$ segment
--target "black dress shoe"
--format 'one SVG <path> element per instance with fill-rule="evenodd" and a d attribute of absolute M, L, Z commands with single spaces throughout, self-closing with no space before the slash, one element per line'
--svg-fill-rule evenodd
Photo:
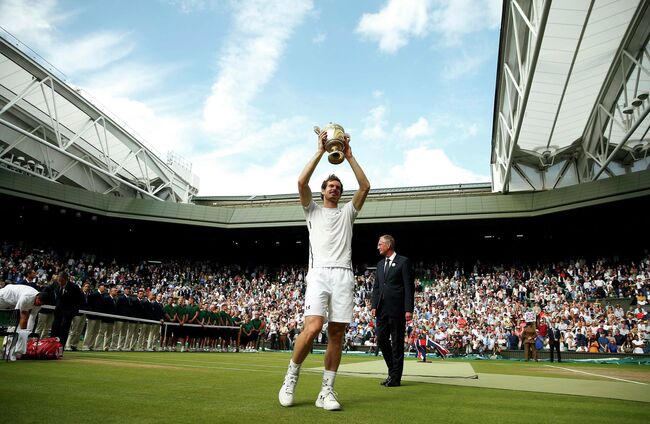
<path fill-rule="evenodd" d="M 387 387 L 396 387 L 401 386 L 401 385 L 400 381 L 393 380 L 391 379 L 384 385 Z"/>
<path fill-rule="evenodd" d="M 380 382 L 380 385 L 385 386 L 391 381 L 390 377 L 389 377 L 384 380 L 385 381 Z"/>

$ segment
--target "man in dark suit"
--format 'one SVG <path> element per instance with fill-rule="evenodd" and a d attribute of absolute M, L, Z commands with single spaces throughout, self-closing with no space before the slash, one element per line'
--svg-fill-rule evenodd
<path fill-rule="evenodd" d="M 395 253 L 395 239 L 389 235 L 379 237 L 378 251 L 384 258 L 377 265 L 376 278 L 372 293 L 372 314 L 377 318 L 377 334 L 378 344 L 388 368 L 389 377 L 380 384 L 388 387 L 400 386 L 403 369 L 405 328 L 406 322 L 411 320 L 413 311 L 415 287 L 412 267 L 409 259 Z"/>
<path fill-rule="evenodd" d="M 84 348 L 87 350 L 101 350 L 103 345 L 103 338 L 101 339 L 101 343 L 97 343 L 99 337 L 101 322 L 101 317 L 90 313 L 87 316 L 87 327 L 84 339 Z M 89 311 L 102 313 L 104 309 L 104 295 L 106 292 L 106 288 L 105 283 L 99 282 L 97 290 L 90 293 L 87 297 L 87 310 Z"/>
<path fill-rule="evenodd" d="M 125 318 L 116 320 L 114 328 L 114 335 L 111 344 L 111 348 L 117 351 L 125 351 L 130 350 L 130 344 L 129 339 L 132 332 L 130 331 L 133 321 L 132 321 Z M 118 296 L 116 308 L 117 308 L 117 315 L 124 317 L 134 317 L 133 305 L 134 301 L 132 297 L 132 287 L 124 285 L 123 293 Z"/>
<path fill-rule="evenodd" d="M 550 353 L 550 362 L 554 362 L 554 349 L 557 353 L 557 358 L 558 362 L 561 362 L 560 349 L 561 333 L 558 327 L 558 322 L 554 318 L 548 330 L 549 343 Z"/>
<path fill-rule="evenodd" d="M 67 341 L 72 321 L 78 312 L 82 301 L 82 296 L 81 289 L 75 284 L 70 282 L 68 273 L 63 271 L 58 274 L 56 282 L 54 282 L 46 289 L 50 294 L 54 300 L 54 315 L 51 333 L 53 337 L 58 337 L 62 345 L 65 346 Z"/>
<path fill-rule="evenodd" d="M 64 349 L 68 350 L 77 351 L 80 340 L 81 333 L 86 323 L 86 314 L 77 314 L 73 319 L 69 334 L 68 342 Z M 81 302 L 79 309 L 82 310 L 88 310 L 88 300 L 91 293 L 90 284 L 89 280 L 87 280 L 82 284 L 81 293 L 82 291 Z"/>
<path fill-rule="evenodd" d="M 116 286 L 112 285 L 109 290 L 108 294 L 103 294 L 103 302 L 102 313 L 107 314 L 112 316 L 103 316 L 101 325 L 100 326 L 100 335 L 102 343 L 100 347 L 99 342 L 99 338 L 96 342 L 97 348 L 106 351 L 110 350 L 114 339 L 119 339 L 119 333 L 116 335 L 115 328 L 115 324 L 116 320 L 114 316 L 117 315 L 118 290 Z M 117 345 L 117 340 L 114 341 Z"/>
<path fill-rule="evenodd" d="M 153 333 L 150 333 L 148 344 L 148 348 L 154 350 L 163 349 L 163 339 L 164 335 L 163 328 L 164 313 L 163 310 L 164 306 L 162 300 L 162 293 L 155 294 L 155 302 L 153 302 L 153 315 L 152 320 L 159 321 L 161 325 L 154 325 Z"/>

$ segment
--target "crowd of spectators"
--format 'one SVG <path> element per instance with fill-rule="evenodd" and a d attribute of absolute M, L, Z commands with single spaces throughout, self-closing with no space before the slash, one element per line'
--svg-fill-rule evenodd
<path fill-rule="evenodd" d="M 495 354 L 506 349 L 520 349 L 525 312 L 536 314 L 540 339 L 545 340 L 545 328 L 555 319 L 562 333 L 562 350 L 617 353 L 649 353 L 650 331 L 646 309 L 650 275 L 650 258 L 647 254 L 636 261 L 621 261 L 615 258 L 589 261 L 580 258 L 552 264 L 529 264 L 510 266 L 478 262 L 467 268 L 460 264 L 438 263 L 416 263 L 416 292 L 414 318 L 409 324 L 407 346 L 424 333 L 456 355 L 477 354 Z M 186 260 L 125 263 L 102 259 L 90 254 L 73 254 L 51 250 L 37 250 L 22 244 L 3 242 L 0 246 L 0 283 L 28 283 L 43 287 L 60 271 L 67 271 L 75 284 L 88 282 L 94 291 L 100 284 L 122 293 L 127 286 L 136 293 L 159 299 L 165 305 L 169 299 L 192 299 L 203 309 L 219 308 L 239 317 L 243 326 L 255 319 L 263 321 L 261 335 L 273 349 L 289 349 L 303 322 L 302 310 L 307 269 L 303 266 L 249 267 L 205 261 L 197 262 Z M 375 350 L 374 324 L 370 311 L 370 297 L 375 276 L 372 270 L 356 269 L 354 320 L 347 329 L 346 348 L 364 344 Z M 622 300 L 611 305 L 606 299 L 617 298 Z M 29 269 L 36 273 L 27 277 Z"/>
<path fill-rule="evenodd" d="M 650 260 L 647 256 L 637 263 L 620 264 L 615 261 L 599 260 L 589 264 L 582 260 L 532 269 L 475 266 L 467 277 L 462 271 L 451 276 L 435 279 L 435 284 L 425 287 L 416 297 L 415 333 L 424 332 L 455 354 L 489 353 L 496 354 L 503 350 L 522 349 L 522 332 L 525 325 L 524 315 L 528 310 L 536 318 L 538 334 L 544 347 L 548 348 L 548 329 L 553 321 L 562 332 L 560 350 L 618 353 L 647 353 L 650 330 L 646 309 Z M 590 343 L 598 338 L 602 341 L 596 350 Z M 626 300 L 605 303 L 604 298 L 617 298 Z"/>

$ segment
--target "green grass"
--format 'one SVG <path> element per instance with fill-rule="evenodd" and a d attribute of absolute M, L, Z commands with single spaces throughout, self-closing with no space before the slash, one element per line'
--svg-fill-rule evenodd
<path fill-rule="evenodd" d="M 562 367 L 568 367 L 574 369 L 597 374 L 602 370 L 605 374 L 610 373 L 614 370 L 623 371 L 646 376 L 650 376 L 650 366 L 633 364 L 606 364 L 574 362 L 550 363 L 548 361 L 532 362 L 527 363 L 522 361 L 502 360 L 486 360 L 470 362 L 474 369 L 478 373 L 538 376 L 550 377 L 593 380 L 602 380 L 602 378 L 583 374 L 569 373 L 563 372 L 557 369 L 549 368 L 549 366 Z"/>
<path fill-rule="evenodd" d="M 379 385 L 379 379 L 338 375 L 335 386 L 344 410 L 337 412 L 327 412 L 313 406 L 321 381 L 320 373 L 302 371 L 296 393 L 296 406 L 285 409 L 278 405 L 277 394 L 290 357 L 285 353 L 228 354 L 224 353 L 132 353 L 66 352 L 64 361 L 20 361 L 0 364 L 0 422 L 5 423 L 195 423 L 358 423 L 538 423 L 550 422 L 581 423 L 614 422 L 635 423 L 648 422 L 649 403 L 587 397 L 409 382 L 398 388 L 386 388 Z M 541 376 L 545 372 L 556 377 L 552 369 L 535 364 L 506 361 L 472 361 L 476 373 L 491 373 Z M 304 368 L 322 366 L 323 355 L 313 354 L 306 359 Z M 621 366 L 611 365 L 571 364 L 572 368 L 590 370 Z M 649 373 L 648 366 L 623 366 L 628 372 Z M 367 361 L 367 357 L 344 356 L 343 363 Z M 589 376 L 573 375 L 566 378 L 594 378 Z M 642 391 L 649 386 L 639 386 Z"/>

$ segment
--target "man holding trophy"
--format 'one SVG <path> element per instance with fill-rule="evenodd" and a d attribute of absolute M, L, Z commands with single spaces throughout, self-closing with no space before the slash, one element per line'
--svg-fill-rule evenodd
<path fill-rule="evenodd" d="M 322 387 L 314 405 L 328 410 L 337 410 L 341 408 L 333 388 L 334 382 L 341 358 L 342 344 L 346 326 L 351 322 L 353 315 L 353 299 L 354 279 L 351 258 L 352 225 L 364 203 L 370 188 L 370 183 L 352 153 L 349 137 L 340 125 L 330 123 L 323 131 L 315 127 L 318 136 L 317 151 L 304 168 L 298 179 L 299 196 L 306 218 L 310 240 L 309 269 L 306 279 L 307 285 L 305 296 L 304 328 L 296 340 L 292 357 L 279 396 L 281 406 L 292 406 L 294 402 L 294 392 L 298 379 L 301 365 L 309 353 L 314 339 L 320 333 L 326 318 L 328 322 L 328 344 L 324 360 L 325 364 Z M 315 204 L 308 182 L 326 150 L 329 152 L 329 162 L 336 164 L 348 160 L 359 186 L 351 201 L 339 209 L 338 204 L 344 188 L 339 178 L 332 174 L 321 185 L 322 206 Z"/>

